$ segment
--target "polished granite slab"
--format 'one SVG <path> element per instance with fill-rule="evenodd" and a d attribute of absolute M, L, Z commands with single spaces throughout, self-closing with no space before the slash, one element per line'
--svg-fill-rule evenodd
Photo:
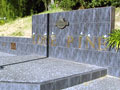
<path fill-rule="evenodd" d="M 83 64 L 75 62 L 59 59 L 51 58 L 45 58 L 43 59 L 39 59 L 35 61 L 34 60 L 29 62 L 15 64 L 6 66 L 1 70 L 0 71 L 0 83 L 8 83 L 8 85 L 16 84 L 31 84 L 40 85 L 40 90 L 58 90 L 69 87 L 70 86 L 77 85 L 75 84 L 81 83 L 94 79 L 104 76 L 107 74 L 107 70 L 103 68 L 96 66 L 85 64 Z M 16 61 L 15 58 L 14 61 Z"/>
<path fill-rule="evenodd" d="M 120 90 L 120 79 L 115 77 L 109 76 L 105 76 L 107 77 L 100 78 L 89 82 L 78 85 L 65 89 L 62 90 Z"/>
<path fill-rule="evenodd" d="M 16 55 L 3 52 L 0 52 L 0 57 L 3 56 L 16 56 Z"/>
<path fill-rule="evenodd" d="M 17 64 L 28 62 L 33 61 L 35 61 L 39 59 L 43 59 L 47 57 L 36 55 L 28 55 L 16 56 L 12 55 L 14 56 L 10 55 L 12 56 L 0 56 L 0 66 L 7 66 Z"/>

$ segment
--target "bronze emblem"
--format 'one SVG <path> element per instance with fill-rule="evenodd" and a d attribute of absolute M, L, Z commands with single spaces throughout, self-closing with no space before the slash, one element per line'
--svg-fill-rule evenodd
<path fill-rule="evenodd" d="M 60 17 L 60 19 L 56 22 L 56 26 L 60 29 L 64 29 L 65 27 L 69 25 L 69 23 L 68 22 L 64 20 L 65 19 Z"/>
<path fill-rule="evenodd" d="M 16 50 L 16 43 L 11 42 L 13 43 L 11 43 L 11 48 L 12 50 Z"/>

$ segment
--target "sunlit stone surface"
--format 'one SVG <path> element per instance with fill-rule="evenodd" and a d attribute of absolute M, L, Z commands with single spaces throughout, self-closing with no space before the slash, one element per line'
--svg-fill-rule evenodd
<path fill-rule="evenodd" d="M 67 89 L 62 89 L 65 90 L 120 90 L 120 79 L 118 78 L 113 77 L 109 76 L 105 76 L 107 77 L 100 78 L 86 83 L 82 83 L 84 84 L 74 86 Z"/>
<path fill-rule="evenodd" d="M 52 87 L 53 87 L 57 90 L 68 87 L 73 85 L 77 85 L 75 84 L 80 83 L 94 79 L 101 77 L 107 74 L 107 73 L 106 69 L 99 67 L 91 65 L 78 63 L 70 61 L 58 59 L 52 58 L 48 58 L 44 59 L 38 59 L 37 61 L 33 61 L 22 63 L 15 64 L 6 66 L 2 69 L 0 71 L 0 81 L 0 85 L 3 85 L 1 82 L 8 83 L 8 86 L 6 84 L 6 88 L 9 87 L 9 86 L 12 87 L 11 85 L 14 85 L 14 83 L 19 86 L 20 82 L 21 84 L 22 82 L 23 88 L 25 83 L 26 85 L 30 83 L 33 84 L 39 84 L 41 89 L 42 90 L 54 90 Z M 77 78 L 79 80 L 77 83 L 72 81 L 68 81 L 71 80 L 75 80 L 72 78 Z M 49 83 L 49 84 L 53 84 L 52 86 L 51 89 L 47 89 L 51 87 L 47 86 L 45 86 Z M 28 85 L 28 89 L 30 87 L 32 86 Z"/>

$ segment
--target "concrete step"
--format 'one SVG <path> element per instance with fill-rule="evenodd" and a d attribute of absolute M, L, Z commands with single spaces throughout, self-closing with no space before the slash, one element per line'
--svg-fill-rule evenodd
<path fill-rule="evenodd" d="M 112 76 L 107 76 L 91 81 L 81 84 L 65 89 L 61 89 L 64 90 L 120 90 L 120 79 Z"/>
<path fill-rule="evenodd" d="M 60 90 L 75 85 L 92 80 L 105 76 L 107 73 L 107 69 L 96 66 L 85 64 L 69 61 L 60 59 L 52 58 L 47 58 L 45 59 L 40 59 L 36 61 L 32 61 L 18 64 L 16 64 L 5 66 L 3 70 L 0 70 L 0 90 Z"/>

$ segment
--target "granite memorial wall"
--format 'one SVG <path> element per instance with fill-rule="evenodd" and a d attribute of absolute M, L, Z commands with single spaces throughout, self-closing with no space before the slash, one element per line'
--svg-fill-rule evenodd
<path fill-rule="evenodd" d="M 38 54 L 42 56 L 52 57 L 57 58 L 68 60 L 76 61 L 77 62 L 91 64 L 100 66 L 108 68 L 108 74 L 120 77 L 120 67 L 119 69 L 120 63 L 120 51 L 118 52 L 117 53 L 115 49 L 109 50 L 106 46 L 105 39 L 103 38 L 107 37 L 110 32 L 114 29 L 115 17 L 115 8 L 113 7 L 104 7 L 102 8 L 97 8 L 81 10 L 78 10 L 66 12 L 62 12 L 49 14 L 35 15 L 32 18 L 32 38 L 26 38 L 6 37 L 0 37 L 0 51 L 17 54 L 17 55 Z"/>
<path fill-rule="evenodd" d="M 47 53 L 48 51 L 49 57 L 59 58 L 62 59 L 75 61 L 77 62 L 91 64 L 100 66 L 108 68 L 108 74 L 116 76 L 120 76 L 120 67 L 119 69 L 120 63 L 120 51 L 118 52 L 117 53 L 115 49 L 109 50 L 109 48 L 106 48 L 106 44 L 105 39 L 112 30 L 113 28 L 114 30 L 115 18 L 115 8 L 113 7 L 105 7 L 103 8 L 97 8 L 81 10 L 78 10 L 67 12 L 54 13 L 50 14 L 36 15 L 33 16 L 33 37 L 35 41 L 37 44 L 45 46 L 45 44 L 47 49 L 48 47 Z M 48 43 L 48 44 L 45 43 L 49 42 Z M 49 41 L 44 41 L 47 40 Z"/>
<path fill-rule="evenodd" d="M 37 44 L 33 43 L 33 42 L 32 38 L 27 38 L 13 37 L 0 37 L 0 52 L 4 52 L 17 55 L 24 55 L 37 54 L 42 56 L 46 56 L 46 51 L 45 53 L 46 49 L 44 46 L 41 46 Z"/>

